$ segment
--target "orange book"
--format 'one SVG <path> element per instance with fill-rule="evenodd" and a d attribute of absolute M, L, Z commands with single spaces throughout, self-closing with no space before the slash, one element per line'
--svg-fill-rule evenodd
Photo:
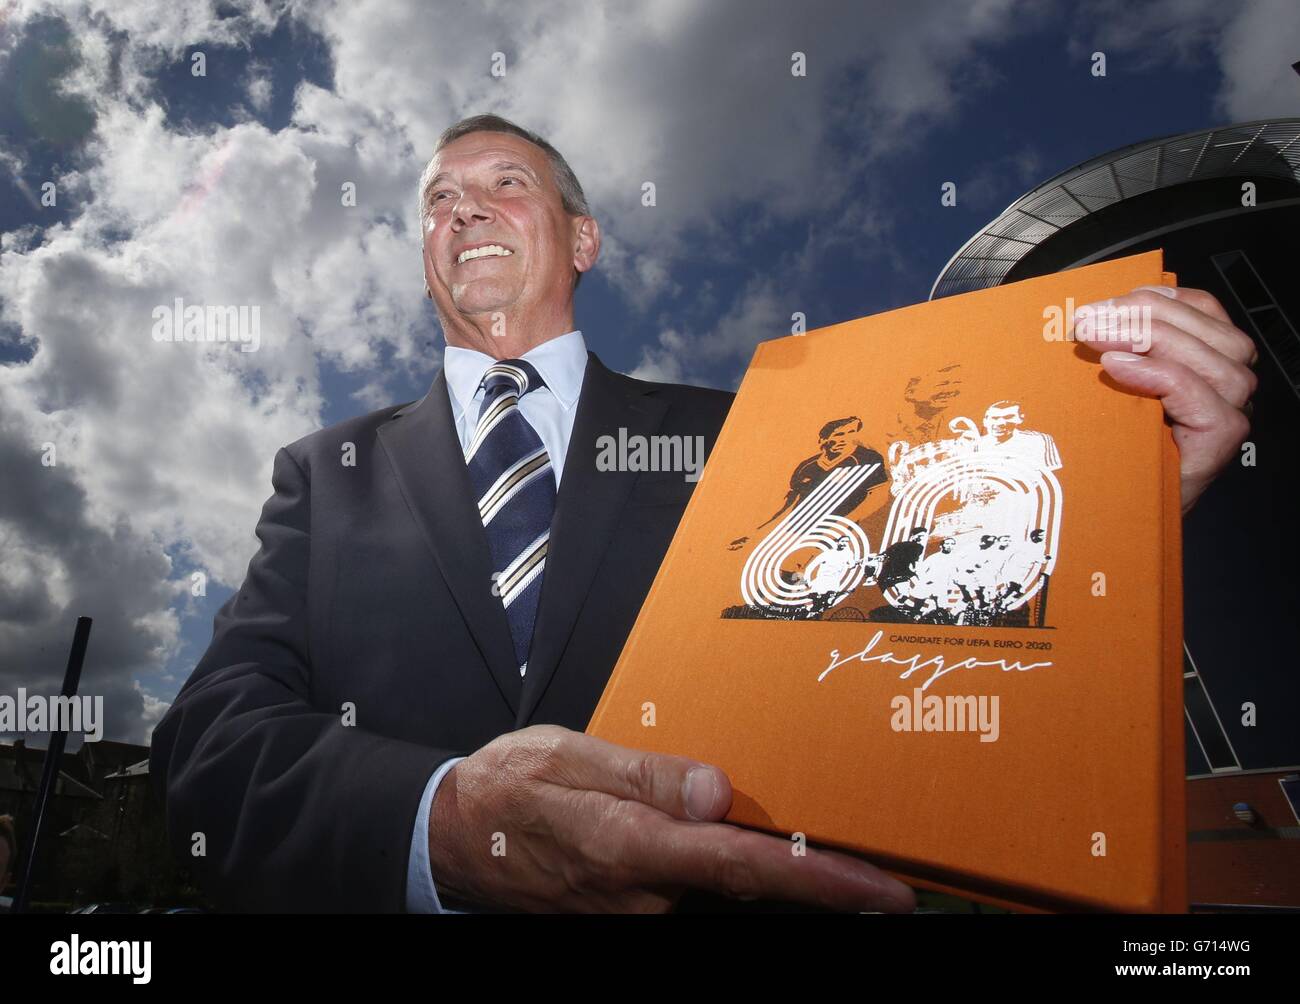
<path fill-rule="evenodd" d="M 1159 402 L 1124 392 L 1108 380 L 1095 357 L 1071 340 L 1075 308 L 1147 285 L 1175 284 L 1157 251 L 889 312 L 759 344 L 723 429 L 587 732 L 622 745 L 697 758 L 726 770 L 736 793 L 728 821 L 861 854 L 911 884 L 1020 909 L 1178 912 L 1186 910 L 1180 532 L 1178 457 Z"/>

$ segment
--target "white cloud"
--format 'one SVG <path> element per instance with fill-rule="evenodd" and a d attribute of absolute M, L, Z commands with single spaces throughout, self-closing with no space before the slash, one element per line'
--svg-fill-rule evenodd
<path fill-rule="evenodd" d="M 244 88 L 250 103 L 257 111 L 265 113 L 269 109 L 274 89 L 269 66 L 260 62 L 255 62 L 250 64 L 244 83 Z"/>
<path fill-rule="evenodd" d="M 843 201 L 864 163 L 916 140 L 915 128 L 951 116 L 963 101 L 954 75 L 981 42 L 1000 41 L 1023 25 L 1013 15 L 1024 6 L 1007 0 L 966 3 L 893 3 L 798 5 L 781 2 L 722 4 L 648 2 L 613 10 L 570 1 L 547 3 L 544 13 L 528 4 L 429 6 L 409 0 L 376 6 L 347 3 L 313 5 L 302 13 L 332 43 L 337 101 L 330 120 L 366 121 L 361 109 L 382 109 L 411 144 L 421 167 L 441 130 L 461 115 L 492 110 L 542 133 L 564 153 L 583 183 L 608 239 L 598 269 L 640 308 L 673 293 L 672 268 L 695 259 L 740 260 L 744 253 L 719 222 L 743 207 L 763 218 L 789 220 Z M 842 151 L 832 145 L 832 128 L 851 122 L 863 146 Z M 791 76 L 791 54 L 797 50 L 807 55 L 807 77 Z M 488 73 L 495 52 L 506 54 L 506 76 L 498 80 Z M 644 182 L 656 184 L 657 206 L 640 204 Z"/>
<path fill-rule="evenodd" d="M 133 689 L 139 696 L 142 706 L 141 723 L 145 730 L 146 742 L 151 737 L 153 729 L 161 719 L 170 706 L 170 702 L 163 701 L 148 693 L 138 681 L 133 681 Z"/>
<path fill-rule="evenodd" d="M 1216 0 L 1158 0 L 1137 5 L 1126 0 L 1092 0 L 1076 10 L 1077 25 L 1070 52 L 1080 58 L 1095 50 L 1124 54 L 1128 69 L 1148 69 L 1164 64 L 1191 65 L 1208 55 L 1216 61 L 1222 77 L 1215 104 L 1225 123 L 1294 116 L 1300 97 L 1300 79 L 1290 67 L 1300 56 L 1300 6 L 1292 0 L 1249 0 L 1226 4 Z"/>
<path fill-rule="evenodd" d="M 1293 117 L 1300 106 L 1300 78 L 1290 65 L 1300 58 L 1300 5 L 1291 0 L 1257 0 L 1244 5 L 1222 35 L 1219 51 L 1224 78 L 1219 97 L 1220 105 L 1232 121 L 1280 117 Z"/>
<path fill-rule="evenodd" d="M 628 374 L 637 379 L 659 382 L 678 383 L 685 382 L 686 376 L 682 362 L 689 355 L 689 343 L 687 337 L 675 329 L 663 329 L 657 337 L 657 344 L 643 348 L 639 364 Z"/>

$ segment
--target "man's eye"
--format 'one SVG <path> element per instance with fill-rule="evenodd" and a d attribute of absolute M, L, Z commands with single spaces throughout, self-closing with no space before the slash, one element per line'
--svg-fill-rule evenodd
<path fill-rule="evenodd" d="M 508 181 L 519 182 L 519 179 L 513 176 L 507 176 L 502 178 L 499 184 L 503 184 Z"/>

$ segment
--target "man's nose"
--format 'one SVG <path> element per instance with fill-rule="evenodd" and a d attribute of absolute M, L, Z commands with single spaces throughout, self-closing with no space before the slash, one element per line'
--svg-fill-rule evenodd
<path fill-rule="evenodd" d="M 471 224 L 492 219 L 492 213 L 490 201 L 476 186 L 466 186 L 463 190 L 453 209 L 453 221 L 454 229 L 458 229 Z"/>

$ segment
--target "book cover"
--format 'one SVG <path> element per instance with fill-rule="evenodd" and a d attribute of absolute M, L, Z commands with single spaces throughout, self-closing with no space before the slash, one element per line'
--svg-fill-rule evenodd
<path fill-rule="evenodd" d="M 728 821 L 861 854 L 908 882 L 997 904 L 1035 910 L 1185 911 L 1180 530 L 1177 455 L 1159 402 L 1121 391 L 1071 335 L 1077 307 L 1147 285 L 1174 283 L 1154 252 L 909 307 L 761 344 L 587 732 L 628 746 L 698 758 L 725 769 L 736 793 Z"/>

